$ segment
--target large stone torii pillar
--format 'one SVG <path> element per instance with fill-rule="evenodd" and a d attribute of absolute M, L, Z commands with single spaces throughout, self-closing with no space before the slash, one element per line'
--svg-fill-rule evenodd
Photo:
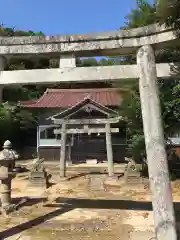
<path fill-rule="evenodd" d="M 144 131 L 146 147 L 148 166 L 150 184 L 152 193 L 152 201 L 154 217 L 155 226 L 155 230 L 156 236 L 158 240 L 175 240 L 177 239 L 174 213 L 172 195 L 171 185 L 170 184 L 165 146 L 164 136 L 161 118 L 160 102 L 158 94 L 157 77 L 156 69 L 154 51 L 150 45 L 146 45 L 139 48 L 137 55 L 137 63 L 139 71 L 139 86 L 141 102 L 142 114 Z"/>

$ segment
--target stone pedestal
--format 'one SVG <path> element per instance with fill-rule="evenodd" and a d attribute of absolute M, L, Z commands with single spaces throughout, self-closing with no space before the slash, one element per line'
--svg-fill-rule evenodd
<path fill-rule="evenodd" d="M 48 177 L 46 172 L 44 171 L 38 171 L 34 172 L 31 172 L 30 174 L 30 178 L 31 186 L 38 187 L 40 187 L 47 188 L 48 184 Z"/>
<path fill-rule="evenodd" d="M 11 199 L 11 179 L 3 179 L 5 180 L 1 180 L 0 190 L 1 198 L 1 213 L 2 213 L 4 217 L 8 216 L 6 215 L 17 209 L 17 206 L 14 204 L 12 204 Z"/>
<path fill-rule="evenodd" d="M 68 159 L 66 161 L 66 167 L 72 166 L 73 164 L 72 165 L 72 160 Z"/>
<path fill-rule="evenodd" d="M 15 205 L 14 206 L 11 202 L 11 183 L 13 175 L 13 170 L 15 163 L 15 158 L 16 160 L 19 156 L 16 152 L 12 150 L 10 141 L 5 141 L 4 146 L 3 145 L 4 150 L 0 152 L 0 177 L 1 183 L 0 187 L 1 199 L 1 210 L 3 214 L 6 214 L 13 209 Z"/>
<path fill-rule="evenodd" d="M 1 194 L 1 200 L 2 208 L 8 208 L 11 204 L 11 179 L 3 179 L 5 180 L 1 180 L 0 192 Z"/>
<path fill-rule="evenodd" d="M 45 188 L 45 190 L 48 186 L 48 176 L 43 165 L 44 159 L 40 159 L 38 158 L 33 160 L 33 164 L 32 169 L 31 169 L 29 178 L 30 180 L 30 187 L 36 187 Z"/>
<path fill-rule="evenodd" d="M 118 180 L 118 176 L 116 175 L 112 175 L 114 176 L 107 176 L 106 179 L 108 181 L 114 181 Z"/>
<path fill-rule="evenodd" d="M 128 163 L 125 168 L 125 174 L 124 172 L 125 182 L 127 184 L 135 184 L 142 183 L 141 172 L 140 174 L 140 169 L 138 169 L 137 165 L 132 159 L 128 158 L 126 158 L 126 161 L 128 161 Z"/>
<path fill-rule="evenodd" d="M 129 169 L 125 172 L 125 183 L 130 184 L 135 184 L 142 183 L 142 180 L 140 172 L 135 170 Z"/>

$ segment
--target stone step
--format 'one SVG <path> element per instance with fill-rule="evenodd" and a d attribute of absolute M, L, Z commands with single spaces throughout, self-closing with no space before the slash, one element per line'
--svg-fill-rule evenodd
<path fill-rule="evenodd" d="M 104 190 L 104 182 L 106 178 L 106 174 L 105 176 L 103 175 L 99 175 L 95 176 L 90 176 L 89 181 L 89 189 L 93 191 L 100 191 Z"/>
<path fill-rule="evenodd" d="M 128 179 L 140 179 L 142 177 L 136 176 L 128 176 Z"/>
<path fill-rule="evenodd" d="M 108 171 L 108 167 L 106 166 L 107 167 L 103 166 L 99 166 L 98 164 L 95 166 L 81 166 L 77 167 L 71 166 L 67 168 L 67 171 L 71 172 L 72 171 L 76 171 L 84 173 L 84 172 L 91 173 L 91 172 L 93 173 L 97 172 L 98 173 L 107 173 Z M 124 172 L 125 164 L 118 166 L 115 168 L 115 172 L 121 173 Z M 57 172 L 57 169 L 55 169 L 53 170 Z"/>
<path fill-rule="evenodd" d="M 46 180 L 47 179 L 35 178 L 37 179 L 32 179 L 29 181 L 33 182 L 31 181 L 37 182 L 42 181 L 40 182 L 45 182 Z"/>
<path fill-rule="evenodd" d="M 46 186 L 46 184 L 44 183 L 31 183 L 31 186 Z"/>
<path fill-rule="evenodd" d="M 31 181 L 32 184 L 45 184 L 47 182 L 45 181 Z"/>
<path fill-rule="evenodd" d="M 132 177 L 127 179 L 127 183 L 143 183 L 143 182 L 142 178 L 136 177 Z"/>
<path fill-rule="evenodd" d="M 139 180 L 128 180 L 127 183 L 141 183 L 143 181 Z"/>

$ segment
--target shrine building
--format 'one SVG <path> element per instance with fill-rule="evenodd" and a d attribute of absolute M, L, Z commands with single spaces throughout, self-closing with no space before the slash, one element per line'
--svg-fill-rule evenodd
<path fill-rule="evenodd" d="M 70 163 L 78 163 L 85 162 L 92 159 L 97 160 L 97 162 L 111 161 L 116 162 L 124 162 L 126 143 L 126 129 L 125 122 L 119 114 L 119 111 L 123 100 L 122 95 L 123 90 L 120 90 L 116 88 L 96 88 L 94 89 L 47 89 L 39 99 L 34 101 L 26 101 L 21 103 L 24 107 L 34 109 L 39 109 L 40 114 L 39 121 L 37 128 L 37 155 L 46 160 L 53 160 L 58 161 L 64 157 L 66 162 Z"/>

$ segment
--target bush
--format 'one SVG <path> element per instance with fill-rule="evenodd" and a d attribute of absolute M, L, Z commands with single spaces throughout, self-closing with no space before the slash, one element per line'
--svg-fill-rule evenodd
<path fill-rule="evenodd" d="M 145 143 L 144 135 L 136 134 L 138 135 L 133 135 L 130 141 L 129 148 L 131 149 L 132 155 L 133 158 L 138 161 L 142 161 L 146 156 Z"/>

